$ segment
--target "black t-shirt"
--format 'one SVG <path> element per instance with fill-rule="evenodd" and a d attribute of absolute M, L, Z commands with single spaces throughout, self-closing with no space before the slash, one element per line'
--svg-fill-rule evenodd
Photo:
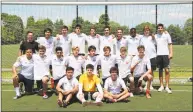
<path fill-rule="evenodd" d="M 34 54 L 36 50 L 37 52 L 38 48 L 38 43 L 34 41 L 30 42 L 25 41 L 21 43 L 23 44 L 20 45 L 20 49 L 22 52 L 22 54 L 26 54 L 25 53 L 27 49 L 32 49 L 32 51 Z"/>

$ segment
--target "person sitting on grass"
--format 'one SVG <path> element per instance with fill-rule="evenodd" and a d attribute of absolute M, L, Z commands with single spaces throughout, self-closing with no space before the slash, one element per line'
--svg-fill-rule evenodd
<path fill-rule="evenodd" d="M 122 78 L 118 77 L 118 74 L 119 72 L 117 67 L 112 67 L 110 70 L 111 77 L 107 78 L 106 82 L 105 80 L 104 91 L 104 98 L 106 98 L 107 103 L 112 103 L 122 101 L 128 102 L 128 98 L 130 95 L 126 86 Z M 121 93 L 122 88 L 123 90 Z"/>
<path fill-rule="evenodd" d="M 103 90 L 101 85 L 100 84 L 100 79 L 96 76 L 98 75 L 93 74 L 94 66 L 92 64 L 88 64 L 86 67 L 87 72 L 86 72 L 80 76 L 79 85 L 79 90 L 77 96 L 78 99 L 82 102 L 83 106 L 85 106 L 89 104 L 91 102 L 88 102 L 84 99 L 90 100 L 92 99 L 93 100 L 95 99 L 94 105 L 95 103 L 97 106 L 101 106 L 102 105 L 102 101 L 101 101 L 103 98 Z M 96 91 L 96 86 L 98 90 L 98 92 L 96 92 Z"/>
<path fill-rule="evenodd" d="M 21 97 L 21 94 L 19 90 L 19 83 L 22 82 L 24 83 L 25 89 L 26 94 L 32 94 L 33 92 L 33 88 L 34 82 L 33 78 L 34 76 L 33 71 L 34 65 L 32 57 L 32 49 L 27 49 L 26 52 L 26 54 L 18 57 L 17 61 L 14 63 L 12 68 L 13 74 L 12 79 L 13 77 L 13 83 L 16 93 L 16 97 L 15 95 L 14 99 L 19 99 L 17 98 Z M 21 67 L 21 69 L 19 73 L 17 74 L 16 68 L 18 67 Z"/>
<path fill-rule="evenodd" d="M 141 46 L 138 46 L 137 51 L 138 49 L 138 55 L 137 55 L 134 57 L 133 57 L 131 65 L 131 71 L 133 74 L 134 78 L 135 88 L 137 85 L 136 92 L 138 93 L 143 91 L 142 84 L 142 80 L 148 81 L 147 82 L 146 97 L 147 98 L 151 98 L 150 91 L 150 84 L 152 80 L 153 76 L 152 78 L 151 71 L 151 64 L 149 58 L 145 56 L 144 51 L 145 53 L 145 47 L 143 45 L 139 45 Z"/>
<path fill-rule="evenodd" d="M 78 89 L 78 81 L 77 79 L 73 77 L 74 70 L 75 69 L 71 67 L 67 67 L 66 70 L 66 76 L 60 79 L 58 83 L 56 88 L 59 94 L 58 95 L 58 105 L 61 107 L 66 107 L 73 98 L 75 98 L 75 94 L 77 93 Z M 62 100 L 65 99 L 64 101 Z"/>
<path fill-rule="evenodd" d="M 43 86 L 43 89 L 41 89 L 42 87 L 39 88 L 38 86 L 39 90 L 40 89 L 38 93 L 39 95 L 43 95 L 43 98 L 46 99 L 48 98 L 47 91 L 48 82 L 50 78 L 49 76 L 50 74 L 50 67 L 49 67 L 51 63 L 51 60 L 49 56 L 45 55 L 46 49 L 46 47 L 42 45 L 40 45 L 38 50 L 38 54 L 34 54 L 33 56 L 34 64 L 34 80 L 36 80 L 39 84 Z"/>

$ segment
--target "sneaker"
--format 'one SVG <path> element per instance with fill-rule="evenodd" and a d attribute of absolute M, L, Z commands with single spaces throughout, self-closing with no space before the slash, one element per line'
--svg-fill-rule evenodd
<path fill-rule="evenodd" d="M 89 104 L 87 103 L 89 102 L 85 101 L 83 102 L 82 103 L 83 107 L 87 106 Z"/>
<path fill-rule="evenodd" d="M 47 94 L 43 95 L 43 99 L 47 99 L 49 97 L 46 95 Z"/>
<path fill-rule="evenodd" d="M 59 102 L 57 102 L 59 106 L 59 107 L 63 107 L 63 102 L 59 100 L 57 101 Z"/>
<path fill-rule="evenodd" d="M 160 88 L 159 87 L 158 92 L 162 92 L 164 89 L 163 85 L 162 87 L 161 85 Z"/>
<path fill-rule="evenodd" d="M 13 98 L 14 100 L 18 99 L 22 96 L 20 94 L 19 96 L 17 95 L 14 97 Z"/>
<path fill-rule="evenodd" d="M 150 86 L 150 90 L 154 90 L 153 86 Z"/>
<path fill-rule="evenodd" d="M 133 93 L 130 93 L 130 97 L 134 97 Z"/>
<path fill-rule="evenodd" d="M 65 101 L 63 101 L 63 107 L 66 108 L 67 106 L 67 102 Z"/>
<path fill-rule="evenodd" d="M 172 92 L 167 86 L 165 89 L 167 93 L 171 94 Z"/>

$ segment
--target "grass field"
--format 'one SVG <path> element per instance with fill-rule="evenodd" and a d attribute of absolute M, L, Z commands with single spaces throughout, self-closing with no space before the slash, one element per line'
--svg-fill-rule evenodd
<path fill-rule="evenodd" d="M 104 103 L 103 106 L 99 107 L 95 106 L 90 106 L 82 107 L 82 105 L 77 102 L 70 105 L 66 108 L 59 108 L 56 102 L 57 102 L 57 95 L 56 97 L 54 93 L 49 99 L 42 99 L 42 97 L 36 95 L 26 96 L 23 97 L 17 100 L 12 99 L 16 92 L 12 91 L 2 91 L 2 111 L 192 111 L 192 83 L 188 83 L 184 85 L 171 85 L 173 92 L 172 94 L 168 94 L 164 92 L 160 92 L 154 91 L 152 93 L 152 98 L 150 99 L 146 99 L 144 95 L 137 95 L 133 98 L 129 98 L 130 102 L 126 103 L 122 103 L 108 104 Z M 1 90 L 13 90 L 13 86 L 3 85 Z"/>

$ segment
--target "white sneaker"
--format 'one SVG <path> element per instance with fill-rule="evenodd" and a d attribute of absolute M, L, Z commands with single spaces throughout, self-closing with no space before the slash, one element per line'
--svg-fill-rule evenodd
<path fill-rule="evenodd" d="M 165 89 L 167 93 L 171 94 L 172 92 L 167 86 Z"/>
<path fill-rule="evenodd" d="M 163 85 L 162 87 L 161 85 L 160 88 L 159 87 L 158 92 L 162 92 L 164 89 Z"/>
<path fill-rule="evenodd" d="M 150 90 L 154 90 L 153 86 L 150 86 Z"/>
<path fill-rule="evenodd" d="M 134 97 L 133 93 L 130 93 L 130 97 Z"/>
<path fill-rule="evenodd" d="M 49 97 L 47 95 L 43 95 L 43 99 L 47 99 Z"/>

